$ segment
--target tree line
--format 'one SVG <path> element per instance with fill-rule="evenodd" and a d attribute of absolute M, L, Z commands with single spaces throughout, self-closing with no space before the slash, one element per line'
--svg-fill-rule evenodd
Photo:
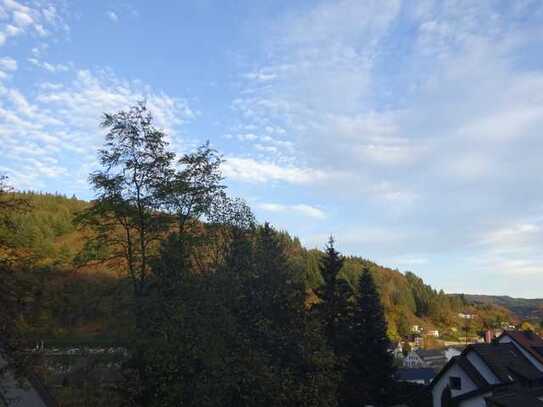
<path fill-rule="evenodd" d="M 0 305 L 6 310 L 0 321 L 0 334 L 13 350 L 24 349 L 25 339 L 16 323 L 29 307 L 24 305 L 24 298 L 38 298 L 42 293 L 25 279 L 24 267 L 36 269 L 35 258 L 25 256 L 25 247 L 36 248 L 53 235 L 79 228 L 86 240 L 82 250 L 71 258 L 78 266 L 99 262 L 124 273 L 128 284 L 130 313 L 117 316 L 117 321 L 130 327 L 126 345 L 130 356 L 121 367 L 123 381 L 115 390 L 122 405 L 143 406 L 252 406 L 269 404 L 275 406 L 386 406 L 400 401 L 418 403 L 416 389 L 394 382 L 388 328 L 380 291 L 369 263 L 354 262 L 338 253 L 331 238 L 323 254 L 306 257 L 313 267 L 299 267 L 292 260 L 292 247 L 298 247 L 287 234 L 275 230 L 268 224 L 258 225 L 249 207 L 242 199 L 229 197 L 220 170 L 223 158 L 207 143 L 178 159 L 168 146 L 166 134 L 154 126 L 151 114 L 143 103 L 128 110 L 105 115 L 101 124 L 107 131 L 103 148 L 98 152 L 100 168 L 88 178 L 97 196 L 89 205 L 80 205 L 73 199 L 74 208 L 51 217 L 46 213 L 30 215 L 25 194 L 13 194 L 3 179 L 0 191 L 0 232 L 1 259 L 0 270 L 2 281 L 13 282 L 0 286 Z M 72 209 L 79 211 L 74 225 L 66 222 Z M 60 257 L 51 247 L 39 255 Z M 13 241 L 13 235 L 25 242 Z"/>
<path fill-rule="evenodd" d="M 89 176 L 97 197 L 79 217 L 79 223 L 94 231 L 93 241 L 108 248 L 108 259 L 121 259 L 132 285 L 133 336 L 130 346 L 131 358 L 124 368 L 126 401 L 134 405 L 151 406 L 181 405 L 238 406 L 275 405 L 280 406 L 385 405 L 389 401 L 393 370 L 383 309 L 371 274 L 366 270 L 362 275 L 356 297 L 336 276 L 343 261 L 330 242 L 326 254 L 319 267 L 324 283 L 318 294 L 320 301 L 316 307 L 306 307 L 305 276 L 290 265 L 279 235 L 269 224 L 257 225 L 250 209 L 245 202 L 227 195 L 220 169 L 222 158 L 207 143 L 176 161 L 174 153 L 168 150 L 165 134 L 153 126 L 151 114 L 142 103 L 126 111 L 105 115 L 102 125 L 107 131 L 104 148 L 99 151 L 100 169 Z"/>

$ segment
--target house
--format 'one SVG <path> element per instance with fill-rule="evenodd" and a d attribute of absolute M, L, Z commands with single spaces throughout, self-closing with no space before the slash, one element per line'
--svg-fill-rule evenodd
<path fill-rule="evenodd" d="M 395 376 L 395 380 L 399 381 L 428 385 L 436 375 L 436 371 L 431 368 L 423 368 L 400 368 L 396 370 Z"/>
<path fill-rule="evenodd" d="M 393 355 L 394 359 L 399 360 L 403 360 L 404 358 L 402 343 L 400 342 L 399 342 L 394 346 L 392 346 L 389 350 L 392 355 Z"/>
<path fill-rule="evenodd" d="M 423 366 L 426 367 L 433 368 L 436 372 L 442 369 L 446 364 L 448 360 L 445 355 L 445 349 L 442 348 L 438 349 L 419 349 L 415 351 L 423 361 Z"/>
<path fill-rule="evenodd" d="M 423 359 L 419 355 L 415 350 L 411 350 L 405 357 L 403 360 L 403 367 L 406 368 L 416 368 L 425 367 Z"/>
<path fill-rule="evenodd" d="M 0 368 L 2 371 L 0 374 L 0 406 L 11 406 L 13 401 L 15 406 L 36 407 L 56 407 L 57 403 L 39 379 L 34 374 L 26 378 L 17 378 L 9 368 L 6 360 L 0 356 Z"/>
<path fill-rule="evenodd" d="M 504 330 L 502 329 L 494 329 L 493 332 L 495 337 L 499 337 L 503 334 Z"/>
<path fill-rule="evenodd" d="M 543 372 L 543 339 L 531 331 L 504 331 L 501 336 L 496 340 L 500 343 L 511 343 L 539 370 Z"/>
<path fill-rule="evenodd" d="M 458 313 L 458 317 L 462 319 L 472 319 L 475 317 L 473 316 L 475 315 L 471 314 Z"/>
<path fill-rule="evenodd" d="M 447 349 L 431 349 L 427 350 L 423 349 L 416 349 L 418 350 L 413 350 L 404 358 L 403 365 L 404 368 L 431 368 L 438 371 L 446 364 L 448 360 L 445 353 Z"/>
<path fill-rule="evenodd" d="M 528 394 L 517 389 L 511 389 L 507 388 L 501 389 L 497 389 L 492 396 L 486 398 L 487 407 L 539 407 L 543 406 L 543 401 L 541 401 L 543 394 L 543 390 L 539 389 L 527 392 Z"/>
<path fill-rule="evenodd" d="M 465 346 L 450 346 L 444 350 L 444 354 L 447 361 L 447 362 L 451 360 L 454 356 L 459 356 L 465 348 Z"/>
<path fill-rule="evenodd" d="M 414 347 L 422 347 L 424 345 L 424 341 L 423 337 L 417 336 L 416 335 L 413 339 Z"/>
<path fill-rule="evenodd" d="M 440 335 L 439 336 L 439 331 L 437 330 L 429 330 L 427 334 L 428 336 L 439 337 Z"/>
<path fill-rule="evenodd" d="M 422 329 L 419 325 L 413 325 L 410 327 L 410 331 L 413 333 L 419 333 L 423 330 Z"/>
<path fill-rule="evenodd" d="M 467 346 L 461 354 L 452 358 L 432 381 L 430 386 L 434 407 L 453 406 L 463 407 L 514 406 L 538 406 L 543 407 L 543 402 L 539 399 L 543 394 L 543 372 L 536 368 L 518 347 L 511 342 L 474 344 Z"/>

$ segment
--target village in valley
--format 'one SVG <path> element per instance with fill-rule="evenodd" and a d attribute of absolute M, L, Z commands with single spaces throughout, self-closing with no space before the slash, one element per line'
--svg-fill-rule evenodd
<path fill-rule="evenodd" d="M 506 331 L 516 331 L 516 326 L 509 322 L 501 322 L 499 328 L 493 328 L 475 332 L 471 329 L 472 321 L 477 318 L 477 314 L 470 314 L 458 313 L 459 321 L 464 321 L 463 327 L 448 327 L 449 331 L 454 333 L 463 332 L 464 336 L 457 336 L 454 340 L 450 336 L 446 339 L 441 338 L 439 329 L 427 329 L 418 325 L 410 326 L 411 334 L 403 340 L 395 342 L 392 350 L 398 370 L 396 374 L 397 379 L 420 384 L 429 384 L 432 380 L 453 357 L 459 356 L 468 345 L 476 343 L 492 343 Z"/>
<path fill-rule="evenodd" d="M 543 406 L 543 339 L 531 329 L 523 330 L 509 322 L 502 322 L 498 328 L 484 330 L 481 336 L 465 336 L 462 342 L 455 341 L 439 340 L 440 335 L 438 330 L 433 329 L 427 330 L 417 325 L 410 326 L 412 334 L 404 341 L 397 342 L 391 350 L 398 367 L 395 374 L 396 380 L 423 385 L 432 393 L 432 407 L 460 406 L 481 407 L 520 407 Z M 458 318 L 466 320 L 465 331 L 468 331 L 469 322 L 475 319 L 478 315 L 458 313 Z"/>

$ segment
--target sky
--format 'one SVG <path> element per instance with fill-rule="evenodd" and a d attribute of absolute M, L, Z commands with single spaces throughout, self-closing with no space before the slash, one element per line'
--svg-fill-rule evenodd
<path fill-rule="evenodd" d="M 122 1 L 0 0 L 0 172 L 6 173 L 16 188 L 56 192 L 92 200 L 87 175 L 97 167 L 97 149 L 103 144 L 104 130 L 99 127 L 101 114 L 125 109 L 143 99 L 154 114 L 156 125 L 167 132 L 171 148 L 180 155 L 209 140 L 227 159 L 222 168 L 231 194 L 246 199 L 258 218 L 299 237 L 306 247 L 322 248 L 331 233 L 343 254 L 361 256 L 401 271 L 413 271 L 434 287 L 449 291 L 543 298 L 543 3 L 539 0 L 494 1 L 428 0 L 344 0 L 332 1 L 252 0 Z"/>

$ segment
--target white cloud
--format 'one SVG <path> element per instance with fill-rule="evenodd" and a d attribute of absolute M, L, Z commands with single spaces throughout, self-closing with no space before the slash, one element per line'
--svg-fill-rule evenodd
<path fill-rule="evenodd" d="M 262 183 L 278 181 L 294 184 L 313 184 L 329 178 L 334 174 L 326 173 L 320 170 L 290 166 L 286 167 L 280 166 L 271 162 L 261 162 L 251 158 L 227 157 L 222 169 L 226 177 L 238 181 L 257 183 Z"/>
<path fill-rule="evenodd" d="M 405 268 L 409 269 L 415 266 L 425 265 L 429 263 L 429 259 L 427 257 L 417 256 L 401 256 L 403 257 L 389 259 L 386 263 L 392 265 L 390 266 L 397 265 L 403 269 Z"/>
<path fill-rule="evenodd" d="M 22 28 L 9 24 L 5 27 L 5 31 L 6 35 L 12 37 L 17 35 L 21 33 L 22 32 Z"/>
<path fill-rule="evenodd" d="M 493 140 L 521 137 L 530 133 L 531 131 L 540 129 L 543 122 L 543 106 L 528 103 L 524 105 L 508 106 L 506 110 L 494 112 L 488 117 L 478 118 L 467 126 L 460 129 L 460 134 L 469 135 L 474 138 L 478 137 Z M 543 82 L 539 82 L 537 88 L 542 89 Z"/>
<path fill-rule="evenodd" d="M 411 204 L 422 194 L 428 195 L 432 205 L 443 205 L 443 189 L 475 187 L 476 180 L 487 177 L 487 190 L 515 176 L 531 178 L 537 171 L 533 149 L 527 152 L 521 143 L 541 147 L 537 133 L 543 124 L 543 77 L 535 59 L 528 58 L 530 68 L 524 69 L 521 62 L 528 55 L 535 55 L 538 40 L 543 34 L 537 27 L 543 8 L 535 2 L 529 7 L 497 6 L 491 2 L 460 2 L 453 7 L 434 1 L 420 2 L 408 7 L 397 2 L 360 1 L 339 1 L 300 8 L 278 22 L 264 46 L 264 58 L 257 65 L 253 59 L 246 80 L 232 106 L 242 117 L 240 125 L 253 125 L 267 132 L 274 128 L 284 129 L 290 147 L 287 163 L 303 162 L 311 168 L 327 168 L 350 175 L 332 186 L 364 199 L 370 185 L 395 185 L 394 190 L 380 192 L 392 205 Z M 478 201 L 469 199 L 484 189 L 464 191 L 454 211 L 464 211 Z M 272 154 L 278 150 L 277 145 L 259 140 L 255 150 Z M 399 26 L 411 35 L 408 48 L 403 35 L 398 35 Z M 353 189 L 350 182 L 358 177 L 364 186 Z M 263 84 L 259 73 L 275 76 Z M 531 156 L 530 161 L 517 158 Z"/>
<path fill-rule="evenodd" d="M 495 174 L 493 167 L 492 158 L 478 152 L 466 152 L 463 154 L 444 159 L 442 163 L 446 172 L 452 176 L 465 180 L 471 180 L 480 181 L 481 178 Z"/>
<path fill-rule="evenodd" d="M 246 133 L 242 134 L 237 134 L 236 137 L 238 140 L 243 141 L 247 141 L 256 140 L 257 138 L 257 136 L 253 133 Z"/>
<path fill-rule="evenodd" d="M 57 14 L 57 10 L 55 6 L 51 5 L 42 8 L 42 13 L 46 22 L 54 22 L 58 15 Z"/>
<path fill-rule="evenodd" d="M 528 243 L 533 243 L 535 238 L 541 238 L 541 226 L 533 223 L 519 223 L 491 230 L 484 235 L 480 243 L 485 245 L 489 245 L 495 247 L 509 248 L 520 247 Z"/>
<path fill-rule="evenodd" d="M 326 218 L 326 214 L 320 209 L 316 207 L 309 205 L 305 204 L 287 205 L 275 203 L 259 203 L 255 206 L 265 211 L 280 213 L 298 214 L 303 216 L 321 220 Z"/>
<path fill-rule="evenodd" d="M 13 38 L 25 34 L 36 34 L 40 37 L 47 37 L 51 32 L 58 31 L 65 31 L 69 29 L 58 12 L 57 8 L 48 1 L 38 2 L 33 2 L 28 5 L 24 5 L 17 1 L 11 0 L 3 0 L 3 4 L 0 7 L 0 46 L 6 43 L 9 38 Z"/>
<path fill-rule="evenodd" d="M 419 197 L 419 195 L 403 186 L 398 186 L 386 181 L 383 181 L 379 183 L 373 184 L 365 190 L 369 197 L 387 201 L 393 204 L 397 204 L 412 205 Z"/>
<path fill-rule="evenodd" d="M 503 220 L 500 225 L 489 226 L 479 237 L 475 237 L 474 246 L 477 250 L 469 259 L 471 267 L 485 273 L 523 279 L 536 276 L 543 271 L 543 256 L 540 249 L 543 244 L 543 216 L 533 217 L 534 218 L 507 222 Z"/>
<path fill-rule="evenodd" d="M 330 235 L 334 236 L 336 244 L 340 251 L 357 255 L 364 255 L 364 253 L 376 253 L 376 249 L 380 247 L 386 247 L 387 252 L 395 248 L 403 246 L 412 239 L 412 235 L 407 234 L 406 232 L 397 227 L 392 228 L 377 226 L 360 225 L 356 226 L 351 225 L 339 228 L 336 224 L 335 228 L 326 233 L 320 233 L 307 236 L 303 239 L 305 244 L 311 247 L 322 247 L 323 243 L 327 241 Z M 396 254 L 400 251 L 396 249 Z"/>
<path fill-rule="evenodd" d="M 248 79 L 253 80 L 264 82 L 270 81 L 276 78 L 278 74 L 274 73 L 266 73 L 266 72 L 262 70 L 257 72 L 252 72 L 244 75 L 244 77 Z"/>
<path fill-rule="evenodd" d="M 15 59 L 8 57 L 2 57 L 4 58 L 0 58 L 0 70 L 7 71 L 12 71 L 10 72 L 17 70 L 17 62 Z"/>
<path fill-rule="evenodd" d="M 98 128 L 103 112 L 113 112 L 127 108 L 140 100 L 146 99 L 148 107 L 154 115 L 158 126 L 168 130 L 174 149 L 181 146 L 178 130 L 180 125 L 195 116 L 184 100 L 172 97 L 160 92 L 156 92 L 138 82 L 125 81 L 111 74 L 81 70 L 77 72 L 72 82 L 64 85 L 53 84 L 45 82 L 37 85 L 38 93 L 29 98 L 19 90 L 14 88 L 6 90 L 8 96 L 0 108 L 0 155 L 12 157 L 9 166 L 12 170 L 14 181 L 19 188 L 34 188 L 33 183 L 47 177 L 60 178 L 67 176 L 74 180 L 87 178 L 89 169 L 94 162 L 97 149 L 103 142 L 103 131 Z"/>
<path fill-rule="evenodd" d="M 13 19 L 15 23 L 18 27 L 24 28 L 25 26 L 33 24 L 34 22 L 33 18 L 28 14 L 24 12 L 20 11 L 15 11 L 13 14 Z"/>
<path fill-rule="evenodd" d="M 258 143 L 254 145 L 254 148 L 259 151 L 270 153 L 277 153 L 277 148 L 273 146 L 266 146 Z"/>
<path fill-rule="evenodd" d="M 28 58 L 28 61 L 32 64 L 38 67 L 42 68 L 51 73 L 64 72 L 68 71 L 71 68 L 66 64 L 53 64 L 43 61 L 41 61 L 35 58 Z"/>
<path fill-rule="evenodd" d="M 107 17 L 112 21 L 114 22 L 118 22 L 119 18 L 117 14 L 113 11 L 112 10 L 108 10 L 106 13 Z"/>
<path fill-rule="evenodd" d="M 536 1 L 517 2 L 426 0 L 416 1 L 340 0 L 332 2 L 295 3 L 256 22 L 250 47 L 236 47 L 236 67 L 236 72 L 224 71 L 236 82 L 229 84 L 227 95 L 238 86 L 228 117 L 213 117 L 210 133 L 229 134 L 217 142 L 231 147 L 224 168 L 225 176 L 238 182 L 233 187 L 257 192 L 264 202 L 326 202 L 326 208 L 341 208 L 337 237 L 351 252 L 408 262 L 430 270 L 439 252 L 451 259 L 477 257 L 472 270 L 536 270 L 543 261 L 537 252 L 543 245 L 541 222 L 528 216 L 540 212 L 543 192 L 540 188 L 543 114 L 543 68 L 540 49 L 543 36 L 543 3 Z M 35 69 L 12 71 L 0 67 L 0 154 L 9 154 L 15 178 L 29 183 L 41 174 L 62 179 L 63 169 L 70 171 L 83 162 L 78 178 L 85 179 L 102 136 L 96 125 L 102 111 L 116 110 L 146 94 L 161 127 L 178 130 L 185 121 L 198 116 L 185 101 L 133 81 L 126 81 L 105 72 L 77 71 L 72 64 L 46 63 L 47 43 L 41 38 L 30 55 L 42 69 L 55 73 L 70 68 L 66 74 L 19 89 L 7 87 L 28 73 L 39 75 L 46 73 Z M 0 45 L 23 37 L 34 38 L 63 30 L 61 2 L 48 7 L 48 2 L 6 0 L 0 7 Z M 304 209 L 293 205 L 269 203 L 268 209 L 301 215 Z M 116 5 L 113 20 L 135 17 L 126 6 Z M 435 269 L 451 270 L 453 266 L 440 264 Z M 323 230 L 303 230 L 308 235 L 316 235 Z M 324 232 L 317 245 L 326 241 L 329 230 Z M 12 82 L 6 80 L 12 75 L 22 75 Z M 176 131 L 171 141 L 180 142 Z"/>

